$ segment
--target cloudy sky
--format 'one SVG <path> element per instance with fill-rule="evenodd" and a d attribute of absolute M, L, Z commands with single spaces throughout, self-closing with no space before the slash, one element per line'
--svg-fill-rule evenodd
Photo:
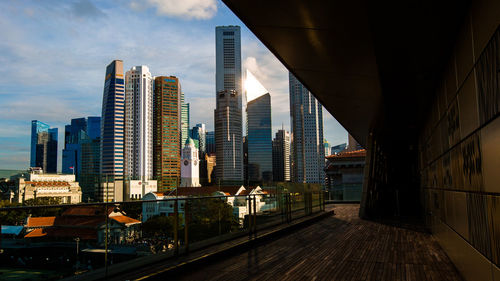
<path fill-rule="evenodd" d="M 207 124 L 208 130 L 213 130 L 213 110 L 215 106 L 215 25 L 242 25 L 242 52 L 243 70 L 249 69 L 270 93 L 272 100 L 272 118 L 274 131 L 283 126 L 289 131 L 288 71 L 221 1 L 213 0 L 113 0 L 99 1 L 83 0 L 69 1 L 47 0 L 40 1 L 4 0 L 0 2 L 0 103 L 0 169 L 25 169 L 29 166 L 30 132 L 31 120 L 39 120 L 59 128 L 59 149 L 63 147 L 64 126 L 73 118 L 89 116 L 100 116 L 105 68 L 113 59 L 123 59 L 126 70 L 136 65 L 148 65 L 153 75 L 174 75 L 180 78 L 187 102 L 191 103 L 191 124 L 202 122 Z M 324 114 L 325 138 L 332 144 L 347 142 L 347 133 L 325 109 Z"/>

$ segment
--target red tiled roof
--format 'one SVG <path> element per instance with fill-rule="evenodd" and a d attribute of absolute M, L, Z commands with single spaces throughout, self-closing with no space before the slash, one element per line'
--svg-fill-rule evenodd
<path fill-rule="evenodd" d="M 220 191 L 227 195 L 235 195 L 238 190 L 239 190 L 241 186 L 221 186 L 220 188 L 217 186 L 212 186 L 208 187 L 185 187 L 179 188 L 177 192 L 173 191 L 170 195 L 175 196 L 176 194 L 180 196 L 195 196 L 210 195 L 214 193 L 215 192 Z"/>
<path fill-rule="evenodd" d="M 35 186 L 38 187 L 38 186 L 43 187 L 50 186 L 48 187 L 62 186 L 66 187 L 70 187 L 70 184 L 66 181 L 26 181 L 25 184 L 30 184 Z"/>
<path fill-rule="evenodd" d="M 36 229 L 30 232 L 23 237 L 26 238 L 38 238 L 42 237 L 61 238 L 74 238 L 78 237 L 83 240 L 97 240 L 97 231 L 93 229 L 77 228 L 66 228 L 52 227 L 45 229 Z"/>
<path fill-rule="evenodd" d="M 122 216 L 115 216 L 109 217 L 112 219 L 120 223 L 122 223 L 126 225 L 135 224 L 141 223 L 141 221 L 131 218 L 130 217 L 121 215 Z"/>
<path fill-rule="evenodd" d="M 362 158 L 366 157 L 366 151 L 365 149 L 361 149 L 361 150 L 352 151 L 348 152 L 341 152 L 337 154 L 326 156 L 326 158 L 332 160 L 332 159 L 351 158 L 357 157 Z"/>
<path fill-rule="evenodd" d="M 27 227 L 31 228 L 36 227 L 44 227 L 53 226 L 56 218 L 55 216 L 50 216 L 52 217 L 29 217 L 27 220 L 26 228 Z"/>
<path fill-rule="evenodd" d="M 103 216 L 105 208 L 104 206 L 75 206 L 65 210 L 62 214 L 62 216 L 94 216 L 98 215 Z M 112 213 L 114 209 L 114 206 L 107 206 L 108 210 L 108 215 Z"/>

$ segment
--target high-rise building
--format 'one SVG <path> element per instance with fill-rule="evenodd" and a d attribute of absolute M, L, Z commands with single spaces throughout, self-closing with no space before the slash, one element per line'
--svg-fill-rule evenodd
<path fill-rule="evenodd" d="M 326 137 L 323 142 L 324 150 L 324 155 L 326 156 L 330 155 L 331 149 L 330 143 L 326 140 Z M 327 161 L 325 157 L 325 159 L 325 164 Z"/>
<path fill-rule="evenodd" d="M 201 123 L 197 124 L 196 125 L 196 126 L 192 128 L 191 133 L 191 138 L 198 141 L 198 146 L 200 154 L 200 159 L 204 157 L 203 156 L 206 151 L 206 133 L 205 124 Z"/>
<path fill-rule="evenodd" d="M 154 122 L 154 130 L 153 162 L 154 178 L 158 180 L 158 191 L 161 192 L 179 187 L 178 186 L 180 175 L 180 154 L 181 120 L 181 86 L 178 78 L 171 76 L 160 76 L 155 78 L 154 103 L 155 103 L 153 116 Z"/>
<path fill-rule="evenodd" d="M 272 133 L 271 110 L 271 98 L 269 92 L 252 100 L 248 101 L 246 110 L 247 112 L 247 126 L 248 160 L 248 178 L 249 182 L 266 182 L 274 180 L 273 179 L 272 146 Z"/>
<path fill-rule="evenodd" d="M 87 118 L 79 118 L 71 120 L 71 124 L 65 126 L 65 146 L 63 150 L 62 165 L 62 173 L 69 174 L 75 174 L 76 181 L 80 182 L 84 201 L 95 200 L 95 185 L 99 183 L 98 177 L 100 166 L 99 154 L 100 148 L 100 133 L 101 117 L 89 117 Z"/>
<path fill-rule="evenodd" d="M 341 143 L 343 144 L 336 145 L 331 147 L 331 153 L 329 154 L 334 155 L 344 151 L 347 147 L 347 143 Z"/>
<path fill-rule="evenodd" d="M 37 120 L 32 120 L 31 139 L 31 144 L 30 167 L 38 167 L 42 168 L 44 172 L 49 173 L 57 173 L 57 157 L 58 135 L 58 128 L 50 128 L 50 125 L 49 125 Z"/>
<path fill-rule="evenodd" d="M 153 173 L 153 80 L 150 71 L 146 65 L 132 67 L 125 75 L 126 96 L 125 101 L 125 147 L 124 156 L 125 160 L 124 173 L 128 179 L 145 181 L 153 178 Z"/>
<path fill-rule="evenodd" d="M 290 150 L 290 133 L 282 129 L 277 132 L 273 141 L 273 157 L 272 155 L 273 163 L 273 180 L 278 182 L 291 181 L 290 172 L 290 157 L 291 159 Z"/>
<path fill-rule="evenodd" d="M 189 103 L 185 103 L 185 99 L 184 94 L 181 89 L 181 135 L 179 151 L 181 151 L 183 147 L 182 146 L 186 141 L 190 134 L 190 105 Z"/>
<path fill-rule="evenodd" d="M 325 175 L 323 170 L 325 162 L 324 157 L 323 134 L 322 106 L 310 92 L 289 72 L 289 83 L 290 105 L 292 144 L 292 181 L 303 183 L 324 183 Z"/>
<path fill-rule="evenodd" d="M 206 154 L 215 154 L 216 152 L 215 136 L 215 132 L 213 131 L 207 131 L 206 134 Z"/>
<path fill-rule="evenodd" d="M 62 159 L 62 173 L 69 174 L 76 174 L 76 181 L 80 181 L 79 175 L 80 175 L 82 169 L 81 164 L 82 157 L 81 152 L 81 144 L 88 140 L 93 140 L 100 137 L 100 127 L 101 117 L 89 117 L 87 118 L 77 118 L 71 120 L 71 124 L 65 126 L 65 140 Z"/>
<path fill-rule="evenodd" d="M 101 147 L 100 152 L 101 163 L 100 172 L 102 179 L 107 182 L 102 184 L 98 193 L 99 201 L 109 200 L 114 200 L 115 190 L 115 184 L 110 185 L 109 181 L 123 179 L 124 165 L 124 147 L 125 87 L 123 72 L 123 61 L 119 60 L 115 60 L 107 66 L 104 85 L 102 109 L 101 130 Z"/>
<path fill-rule="evenodd" d="M 215 131 L 216 153 L 216 175 L 218 182 L 224 185 L 228 185 L 239 184 L 243 182 L 243 157 L 242 134 L 242 90 L 240 26 L 218 26 L 216 29 L 216 108 L 214 114 Z"/>

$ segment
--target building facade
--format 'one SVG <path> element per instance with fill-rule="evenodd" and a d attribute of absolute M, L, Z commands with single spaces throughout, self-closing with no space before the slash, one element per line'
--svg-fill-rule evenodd
<path fill-rule="evenodd" d="M 126 72 L 125 81 L 126 89 L 125 93 L 126 97 L 125 102 L 125 149 L 124 153 L 125 163 L 125 176 L 130 179 L 139 180 L 148 180 L 152 178 L 153 174 L 153 80 L 148 67 L 143 65 L 133 67 Z"/>
<path fill-rule="evenodd" d="M 101 117 L 90 117 L 86 118 L 71 119 L 71 124 L 65 126 L 65 148 L 63 149 L 62 166 L 62 173 L 67 174 L 74 174 L 82 189 L 82 200 L 86 202 L 96 200 L 95 195 L 96 187 L 99 183 L 100 163 L 99 155 L 100 149 Z"/>
<path fill-rule="evenodd" d="M 103 95 L 102 112 L 101 126 L 100 157 L 101 161 L 100 174 L 101 181 L 106 176 L 108 179 L 117 180 L 123 179 L 124 167 L 124 150 L 125 90 L 125 83 L 123 73 L 123 61 L 119 60 L 115 60 L 107 66 L 106 70 Z M 109 188 L 109 184 L 104 185 L 99 185 L 98 200 L 102 201 L 106 198 L 113 201 L 115 190 Z"/>
<path fill-rule="evenodd" d="M 190 104 L 185 102 L 185 99 L 184 94 L 181 89 L 180 94 L 181 92 L 181 136 L 179 150 L 180 151 L 182 150 L 182 146 L 186 141 L 190 134 Z"/>
<path fill-rule="evenodd" d="M 206 151 L 206 133 L 205 124 L 201 123 L 195 125 L 191 131 L 191 138 L 198 141 L 198 145 L 200 154 L 200 158 L 201 156 L 202 158 Z"/>
<path fill-rule="evenodd" d="M 206 141 L 206 154 L 215 154 L 216 152 L 215 136 L 215 132 L 213 131 L 208 131 L 207 130 L 205 139 Z"/>
<path fill-rule="evenodd" d="M 154 177 L 158 182 L 158 191 L 161 192 L 177 188 L 180 176 L 180 149 L 181 127 L 181 86 L 178 78 L 174 76 L 160 76 L 155 78 L 154 103 L 155 103 L 153 116 L 154 130 L 153 163 Z"/>
<path fill-rule="evenodd" d="M 273 153 L 272 157 L 273 161 L 273 181 L 282 182 L 291 180 L 290 173 L 290 157 L 291 159 L 290 150 L 290 133 L 282 129 L 277 132 L 273 141 L 272 145 Z"/>
<path fill-rule="evenodd" d="M 49 125 L 37 120 L 32 120 L 31 137 L 31 144 L 30 167 L 38 167 L 42 168 L 45 172 L 56 173 L 57 171 L 57 158 L 58 136 L 58 128 L 50 128 L 50 125 Z"/>
<path fill-rule="evenodd" d="M 322 106 L 316 99 L 290 72 L 289 75 L 290 110 L 291 120 L 292 148 L 292 181 L 302 183 L 324 183 L 325 175 L 323 169 L 325 162 L 324 157 L 323 132 Z"/>
<path fill-rule="evenodd" d="M 214 114 L 215 132 L 216 154 L 217 163 L 216 168 L 216 177 L 221 184 L 239 184 L 243 182 L 243 158 L 242 135 L 242 84 L 241 61 L 241 38 L 239 26 L 218 26 L 216 29 L 216 108 Z"/>
<path fill-rule="evenodd" d="M 248 101 L 246 110 L 247 112 L 247 126 L 248 160 L 248 178 L 249 182 L 268 182 L 273 180 L 272 143 L 271 101 L 270 93 L 267 93 L 250 101 Z"/>

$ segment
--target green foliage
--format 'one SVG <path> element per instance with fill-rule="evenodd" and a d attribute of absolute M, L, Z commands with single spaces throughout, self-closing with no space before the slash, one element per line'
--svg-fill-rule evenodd
<path fill-rule="evenodd" d="M 158 238 L 173 237 L 175 218 L 172 216 L 156 216 L 152 217 L 142 224 L 142 228 L 143 236 L 150 238 L 156 237 Z"/>
<path fill-rule="evenodd" d="M 24 205 L 27 206 L 37 206 L 56 205 L 60 205 L 61 203 L 61 198 L 51 197 L 40 197 L 33 199 L 25 200 Z M 30 212 L 33 217 L 56 216 L 60 215 L 62 212 L 63 208 L 61 207 L 49 207 L 45 208 L 34 208 L 30 210 Z"/>
<path fill-rule="evenodd" d="M 142 201 L 133 201 L 131 202 L 121 203 L 119 207 L 120 210 L 124 212 L 128 216 L 135 219 L 140 220 L 142 212 Z"/>
<path fill-rule="evenodd" d="M 202 240 L 222 234 L 230 232 L 238 228 L 239 226 L 237 219 L 233 214 L 233 208 L 223 200 L 219 199 L 202 199 L 198 200 L 192 200 L 188 206 L 188 211 L 189 239 L 193 242 Z"/>
<path fill-rule="evenodd" d="M 27 216 L 27 212 L 22 210 L 11 210 L 9 211 L 0 211 L 0 224 L 3 225 L 23 225 L 25 220 Z M 0 201 L 0 208 L 15 207 L 21 205 L 18 203 L 11 203 L 7 200 L 4 200 Z"/>

